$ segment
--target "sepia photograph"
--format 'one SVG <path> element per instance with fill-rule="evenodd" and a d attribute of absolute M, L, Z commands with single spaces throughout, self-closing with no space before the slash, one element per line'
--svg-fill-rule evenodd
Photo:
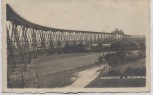
<path fill-rule="evenodd" d="M 128 91 L 137 92 L 141 92 L 143 91 L 148 92 L 150 89 L 150 50 L 149 46 L 150 42 L 149 13 L 149 0 L 3 0 L 2 5 L 3 21 L 2 19 L 3 29 L 2 33 L 3 43 L 3 91 L 6 92 L 74 92 L 130 92 Z"/>

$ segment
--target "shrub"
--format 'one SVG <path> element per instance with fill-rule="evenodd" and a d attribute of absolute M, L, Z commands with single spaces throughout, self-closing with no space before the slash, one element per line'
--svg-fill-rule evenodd
<path fill-rule="evenodd" d="M 110 66 L 116 66 L 124 64 L 128 64 L 126 63 L 137 60 L 141 58 L 144 58 L 145 56 L 145 52 L 144 51 L 140 51 L 136 53 L 135 52 L 123 51 L 119 51 L 115 53 L 110 53 L 105 55 L 105 59 L 108 63 Z"/>
<path fill-rule="evenodd" d="M 117 66 L 123 64 L 124 64 L 126 56 L 127 55 L 123 53 L 125 52 L 115 52 L 117 53 L 106 54 L 105 59 L 108 63 L 110 66 Z"/>

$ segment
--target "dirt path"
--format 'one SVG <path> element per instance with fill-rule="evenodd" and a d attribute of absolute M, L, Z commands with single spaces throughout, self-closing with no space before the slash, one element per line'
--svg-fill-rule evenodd
<path fill-rule="evenodd" d="M 99 75 L 100 71 L 98 70 L 103 69 L 104 66 L 100 66 L 98 67 L 94 67 L 90 69 L 85 70 L 78 73 L 77 76 L 76 80 L 70 85 L 65 88 L 82 88 L 86 86 L 87 85 Z"/>

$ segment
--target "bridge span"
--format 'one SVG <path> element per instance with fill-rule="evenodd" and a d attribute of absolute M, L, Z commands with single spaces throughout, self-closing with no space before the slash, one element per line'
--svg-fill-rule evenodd
<path fill-rule="evenodd" d="M 121 34 L 110 33 L 102 32 L 89 31 L 73 30 L 61 29 L 48 27 L 33 23 L 27 20 L 22 17 L 16 12 L 7 4 L 6 9 L 7 12 L 6 17 L 7 27 L 6 25 L 7 31 L 7 38 L 8 64 L 13 64 L 15 65 L 19 63 L 30 63 L 31 61 L 31 59 L 35 58 L 40 55 L 43 55 L 47 53 L 63 52 L 67 51 L 66 47 L 74 46 L 79 45 L 84 45 L 89 46 L 93 44 L 104 43 L 102 44 L 109 43 L 120 41 L 127 40 L 130 38 L 135 38 L 140 39 L 145 37 L 141 35 L 134 35 L 136 36 L 131 35 Z"/>

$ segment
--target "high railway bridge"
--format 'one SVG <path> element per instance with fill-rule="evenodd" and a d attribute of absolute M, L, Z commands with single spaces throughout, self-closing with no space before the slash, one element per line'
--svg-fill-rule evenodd
<path fill-rule="evenodd" d="M 139 35 L 135 36 L 123 34 L 118 34 L 102 32 L 84 31 L 76 30 L 72 30 L 60 29 L 48 27 L 33 23 L 25 19 L 18 14 L 7 4 L 6 8 L 7 14 L 6 13 L 6 18 L 7 26 L 6 24 L 7 36 L 7 44 L 8 64 L 12 64 L 16 65 L 18 63 L 27 63 L 31 61 L 31 59 L 35 58 L 40 55 L 46 54 L 47 53 L 64 52 L 66 46 L 77 45 L 81 44 L 84 45 L 89 45 L 101 43 L 111 43 L 116 41 L 127 40 L 129 39 L 127 38 L 144 38 L 144 36 Z"/>

